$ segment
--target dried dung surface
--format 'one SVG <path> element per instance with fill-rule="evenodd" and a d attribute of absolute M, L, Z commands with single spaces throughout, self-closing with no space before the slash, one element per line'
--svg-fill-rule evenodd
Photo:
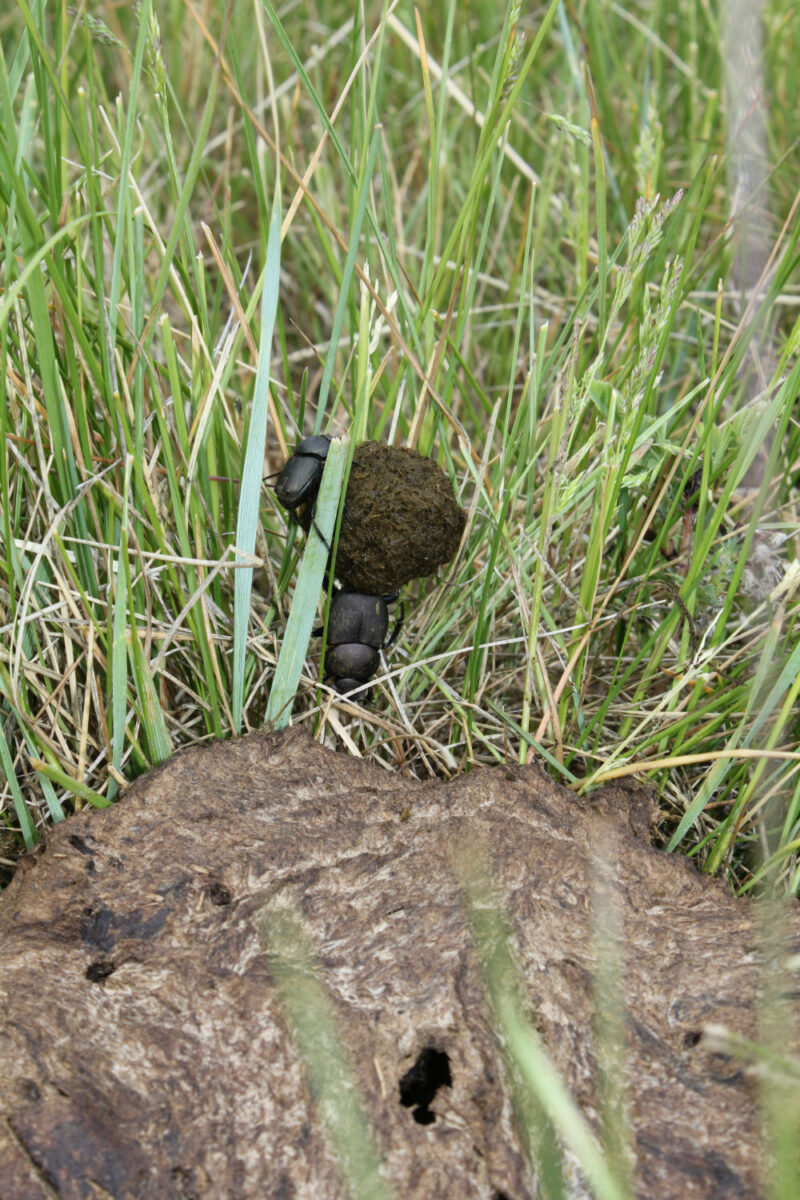
<path fill-rule="evenodd" d="M 412 449 L 392 447 L 380 442 L 367 441 L 356 448 L 349 479 L 336 556 L 336 575 L 350 587 L 368 594 L 382 595 L 393 594 L 411 580 L 432 574 L 453 558 L 459 546 L 466 515 L 455 500 L 451 483 L 436 462 Z M 310 528 L 311 508 L 307 507 L 298 514 L 306 532 Z"/>
<path fill-rule="evenodd" d="M 0 903 L 0 1189 L 3 1200 L 112 1197 L 340 1199 L 345 1195 L 282 1013 L 258 929 L 260 911 L 276 895 L 291 897 L 302 913 L 389 1176 L 402 1200 L 529 1200 L 532 1196 L 448 847 L 467 834 L 488 845 L 542 1037 L 588 1119 L 596 1123 L 592 1037 L 592 905 L 600 847 L 606 863 L 602 886 L 615 895 L 623 928 L 631 1116 L 635 1135 L 637 1195 L 648 1200 L 759 1196 L 759 1137 L 754 1084 L 736 1062 L 704 1050 L 696 1035 L 706 1022 L 719 1022 L 752 1037 L 758 954 L 753 907 L 646 842 L 650 802 L 637 790 L 607 789 L 592 806 L 554 784 L 536 768 L 480 770 L 452 782 L 419 784 L 326 749 L 298 729 L 188 750 L 140 781 L 116 808 L 77 815 L 55 828 L 43 849 L 24 859 Z M 796 906 L 786 914 L 790 942 L 800 948 L 800 919 Z M 441 1085 L 419 1103 L 419 1075 Z M 577 1180 L 572 1196 L 589 1194 Z"/>

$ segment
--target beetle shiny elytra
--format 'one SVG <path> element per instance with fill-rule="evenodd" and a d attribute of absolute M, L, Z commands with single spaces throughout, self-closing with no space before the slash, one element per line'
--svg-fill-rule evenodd
<path fill-rule="evenodd" d="M 313 508 L 322 478 L 331 440 L 328 435 L 316 435 L 302 439 L 297 445 L 292 455 L 287 461 L 278 476 L 275 486 L 276 497 L 281 505 L 293 515 L 302 507 L 308 503 Z"/>
<path fill-rule="evenodd" d="M 363 686 L 377 671 L 380 661 L 380 650 L 393 644 L 399 633 L 403 618 L 402 610 L 391 635 L 387 640 L 389 621 L 388 605 L 396 599 L 396 595 L 384 596 L 371 595 L 348 589 L 342 589 L 333 596 L 328 619 L 328 641 L 325 660 L 325 674 L 341 694 L 347 694 Z"/>

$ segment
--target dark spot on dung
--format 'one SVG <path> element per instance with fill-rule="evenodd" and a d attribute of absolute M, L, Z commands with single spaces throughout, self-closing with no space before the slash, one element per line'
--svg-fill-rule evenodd
<path fill-rule="evenodd" d="M 176 1194 L 180 1196 L 182 1200 L 201 1200 L 200 1194 L 196 1187 L 195 1174 L 194 1168 L 188 1168 L 178 1165 L 171 1168 L 170 1177 L 176 1189 Z"/>
<path fill-rule="evenodd" d="M 275 1191 L 273 1195 L 274 1200 L 293 1200 L 296 1195 L 296 1189 L 290 1177 L 284 1172 L 280 1177 Z"/>
<path fill-rule="evenodd" d="M 413 1108 L 413 1118 L 418 1124 L 427 1125 L 435 1122 L 435 1114 L 431 1112 L 429 1107 L 441 1086 L 453 1087 L 448 1055 L 432 1046 L 427 1046 L 421 1050 L 414 1064 L 399 1080 L 400 1103 L 405 1107 Z"/>
<path fill-rule="evenodd" d="M 41 1092 L 37 1083 L 32 1079 L 25 1077 L 18 1077 L 15 1082 L 15 1086 L 17 1093 L 22 1100 L 28 1103 L 37 1103 L 41 1098 Z"/>
<path fill-rule="evenodd" d="M 145 916 L 140 908 L 127 913 L 117 913 L 102 904 L 95 904 L 84 909 L 79 928 L 79 936 L 89 946 L 108 954 L 121 940 L 128 939 L 148 940 L 156 935 L 165 925 L 169 913 L 164 906 Z"/>
<path fill-rule="evenodd" d="M 91 838 L 83 838 L 75 834 L 69 836 L 69 843 L 81 854 L 89 856 L 93 853 L 90 844 L 94 840 Z"/>
<path fill-rule="evenodd" d="M 82 915 L 79 927 L 79 935 L 86 944 L 100 950 L 111 950 L 115 944 L 116 939 L 112 929 L 115 920 L 112 910 L 102 905 L 94 904 L 84 909 Z"/>
<path fill-rule="evenodd" d="M 739 1068 L 732 1056 L 722 1053 L 712 1053 L 708 1061 L 707 1068 L 709 1078 L 715 1082 L 727 1086 L 737 1086 L 745 1082 L 746 1077 L 744 1071 Z"/>
<path fill-rule="evenodd" d="M 738 1172 L 730 1166 L 725 1157 L 712 1147 L 692 1144 L 680 1138 L 673 1138 L 668 1141 L 638 1131 L 635 1135 L 636 1148 L 653 1158 L 673 1184 L 673 1189 L 668 1195 L 680 1195 L 687 1194 L 730 1198 L 752 1196 L 752 1192 L 747 1188 Z"/>

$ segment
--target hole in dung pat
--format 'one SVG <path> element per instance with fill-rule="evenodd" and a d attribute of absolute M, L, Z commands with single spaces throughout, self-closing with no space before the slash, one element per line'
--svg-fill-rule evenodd
<path fill-rule="evenodd" d="M 427 1046 L 421 1050 L 414 1064 L 399 1080 L 399 1091 L 401 1104 L 414 1110 L 412 1114 L 415 1121 L 423 1126 L 435 1122 L 436 1114 L 430 1111 L 430 1107 L 440 1086 L 453 1087 L 448 1054 L 432 1046 Z"/>
<path fill-rule="evenodd" d="M 114 972 L 116 968 L 113 961 L 106 959 L 98 959 L 87 967 L 85 974 L 86 978 L 91 982 L 104 984 L 106 979 Z"/>
<path fill-rule="evenodd" d="M 232 895 L 230 891 L 217 881 L 210 883 L 207 890 L 208 898 L 213 905 L 222 907 L 229 905 L 232 901 Z"/>

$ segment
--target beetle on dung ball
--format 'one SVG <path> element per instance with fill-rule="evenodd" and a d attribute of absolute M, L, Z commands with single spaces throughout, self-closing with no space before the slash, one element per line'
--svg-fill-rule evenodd
<path fill-rule="evenodd" d="M 394 447 L 377 441 L 365 441 L 355 448 L 344 498 L 335 561 L 328 565 L 343 586 L 332 598 L 329 616 L 325 675 L 343 695 L 363 687 L 379 668 L 380 650 L 394 643 L 402 621 L 401 617 L 387 642 L 388 607 L 408 581 L 432 574 L 453 558 L 461 541 L 466 515 L 454 497 L 451 482 L 435 461 L 409 448 Z M 277 500 L 307 533 L 315 522 L 316 501 L 332 439 L 326 435 L 314 435 L 301 439 L 279 474 L 274 488 Z"/>
<path fill-rule="evenodd" d="M 287 511 L 296 517 L 301 508 L 309 503 L 313 506 L 318 493 L 331 440 L 328 435 L 315 435 L 302 439 L 278 475 L 275 487 L 276 498 Z"/>

